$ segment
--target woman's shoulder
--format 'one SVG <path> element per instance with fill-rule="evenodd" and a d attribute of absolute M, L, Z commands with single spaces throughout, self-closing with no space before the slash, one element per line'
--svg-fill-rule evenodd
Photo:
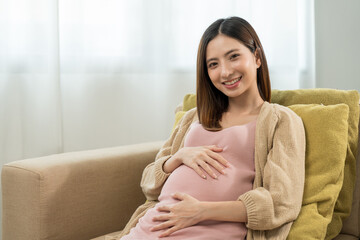
<path fill-rule="evenodd" d="M 187 111 L 184 116 L 183 119 L 186 121 L 193 121 L 197 119 L 197 108 L 195 108 L 197 107 L 193 108 Z"/>
<path fill-rule="evenodd" d="M 190 124 L 198 120 L 197 112 L 197 108 L 195 107 L 185 112 L 185 113 L 181 119 L 178 125 L 179 128 L 186 128 L 190 126 Z"/>
<path fill-rule="evenodd" d="M 298 135 L 298 133 L 304 136 L 304 127 L 302 119 L 291 109 L 288 107 L 274 103 L 270 103 L 266 102 L 266 104 L 261 110 L 258 121 L 257 128 L 260 132 L 267 132 L 271 138 L 277 131 L 285 133 L 282 135 L 285 139 L 292 135 Z"/>
<path fill-rule="evenodd" d="M 290 121 L 302 122 L 301 118 L 291 109 L 288 107 L 275 103 L 273 103 L 265 102 L 264 108 L 260 113 L 260 114 L 263 113 L 263 115 L 267 115 L 267 117 L 270 117 L 277 121 L 281 120 Z"/>

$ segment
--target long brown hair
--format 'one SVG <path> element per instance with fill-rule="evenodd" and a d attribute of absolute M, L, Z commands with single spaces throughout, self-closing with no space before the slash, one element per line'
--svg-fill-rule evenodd
<path fill-rule="evenodd" d="M 257 71 L 257 84 L 260 95 L 264 101 L 270 102 L 271 98 L 271 90 L 270 81 L 267 63 L 263 48 L 259 39 L 255 31 L 247 21 L 238 17 L 232 17 L 224 19 L 219 19 L 210 25 L 205 31 L 201 39 L 198 50 L 197 57 L 197 111 L 200 123 L 208 130 L 217 130 L 221 129 L 219 122 L 221 120 L 222 114 L 228 109 L 228 97 L 216 88 L 212 83 L 209 77 L 206 62 L 206 50 L 209 42 L 219 34 L 223 34 L 229 37 L 236 39 L 246 46 L 249 50 L 259 58 L 260 58 L 261 64 Z"/>

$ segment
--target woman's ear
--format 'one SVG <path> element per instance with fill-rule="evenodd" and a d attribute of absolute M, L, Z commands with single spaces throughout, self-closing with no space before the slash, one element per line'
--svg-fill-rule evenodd
<path fill-rule="evenodd" d="M 255 51 L 255 56 L 257 68 L 259 68 L 261 65 L 261 61 L 259 51 L 260 51 L 258 47 Z"/>

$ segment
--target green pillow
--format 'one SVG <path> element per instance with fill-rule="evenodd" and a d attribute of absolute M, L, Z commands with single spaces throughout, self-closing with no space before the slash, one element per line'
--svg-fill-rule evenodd
<path fill-rule="evenodd" d="M 173 131 L 181 119 L 185 114 L 187 111 L 195 107 L 196 107 L 196 95 L 194 94 L 187 94 L 186 96 L 185 94 L 182 105 L 182 110 L 176 112 L 175 117 L 175 122 L 173 126 Z"/>
<path fill-rule="evenodd" d="M 306 135 L 305 179 L 305 183 L 302 207 L 299 215 L 292 227 L 287 240 L 305 239 L 309 240 L 316 239 L 324 239 L 327 231 L 327 227 L 332 218 L 334 207 L 343 183 L 344 168 L 347 149 L 348 131 L 348 122 L 349 109 L 348 105 L 344 104 L 331 105 L 327 106 L 314 104 L 301 104 L 297 105 L 287 106 L 302 118 Z"/>
<path fill-rule="evenodd" d="M 196 107 L 196 95 L 194 94 L 188 94 L 184 96 L 183 103 L 183 111 L 187 111 L 195 107 Z"/>
<path fill-rule="evenodd" d="M 179 111 L 175 113 L 175 120 L 172 131 L 174 131 L 175 128 L 178 124 L 184 115 L 185 115 L 186 111 Z"/>
<path fill-rule="evenodd" d="M 336 202 L 332 220 L 328 226 L 326 240 L 335 238 L 340 232 L 342 228 L 342 221 L 350 215 L 353 197 L 356 175 L 356 160 L 358 137 L 359 105 L 359 95 L 358 91 L 354 90 L 349 91 L 345 90 L 325 89 L 301 89 L 297 90 L 288 90 L 284 91 L 278 90 L 272 90 L 272 102 L 287 106 L 295 104 L 317 104 L 332 105 L 342 103 L 346 103 L 349 107 L 348 130 L 348 143 L 344 171 L 344 182 L 338 198 Z"/>

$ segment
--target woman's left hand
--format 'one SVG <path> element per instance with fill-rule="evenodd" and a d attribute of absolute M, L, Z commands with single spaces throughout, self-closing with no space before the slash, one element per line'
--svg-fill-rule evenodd
<path fill-rule="evenodd" d="M 172 205 L 166 205 L 158 207 L 157 210 L 162 212 L 166 212 L 168 213 L 154 217 L 152 221 L 162 221 L 164 222 L 155 226 L 150 229 L 152 231 L 156 231 L 164 229 L 169 229 L 162 233 L 159 237 L 164 237 L 168 236 L 176 231 L 196 224 L 203 220 L 202 217 L 204 210 L 198 200 L 185 193 L 176 193 L 171 196 L 175 199 L 181 200 L 177 203 Z"/>

